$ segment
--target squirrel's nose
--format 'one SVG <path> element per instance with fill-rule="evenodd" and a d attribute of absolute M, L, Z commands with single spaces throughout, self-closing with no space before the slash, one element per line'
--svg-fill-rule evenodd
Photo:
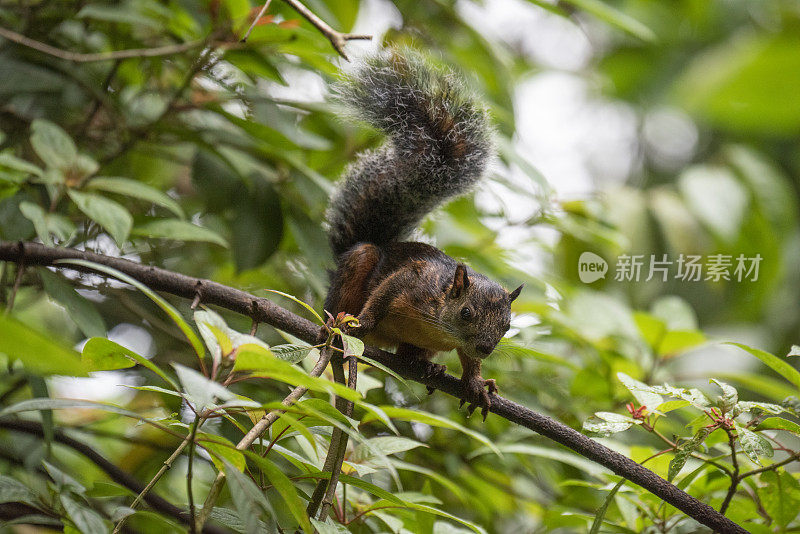
<path fill-rule="evenodd" d="M 482 343 L 476 345 L 476 350 L 481 353 L 487 355 L 491 354 L 494 348 L 494 344 Z"/>

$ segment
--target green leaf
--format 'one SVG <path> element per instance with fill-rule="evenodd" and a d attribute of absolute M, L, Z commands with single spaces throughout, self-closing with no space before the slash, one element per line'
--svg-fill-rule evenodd
<path fill-rule="evenodd" d="M 121 205 L 104 197 L 90 193 L 83 193 L 69 189 L 67 193 L 83 213 L 108 231 L 119 247 L 123 247 L 131 231 L 133 224 L 133 219 L 130 213 Z"/>
<path fill-rule="evenodd" d="M 13 478 L 4 475 L 0 475 L 0 504 L 4 503 L 17 502 L 24 503 L 38 507 L 37 496 L 29 487 Z"/>
<path fill-rule="evenodd" d="M 771 417 L 765 419 L 756 426 L 754 430 L 756 431 L 769 430 L 783 430 L 795 433 L 800 435 L 800 425 L 792 421 L 783 418 L 775 417 Z"/>
<path fill-rule="evenodd" d="M 15 157 L 12 153 L 5 152 L 0 154 L 0 168 L 7 168 L 22 173 L 22 181 L 31 175 L 40 177 L 43 175 L 43 171 L 37 166 L 25 160 Z M 19 181 L 15 181 L 15 183 L 20 183 Z"/>
<path fill-rule="evenodd" d="M 563 450 L 521 443 L 514 443 L 510 444 L 498 444 L 497 449 L 505 454 L 521 454 L 554 460 L 577 468 L 596 477 L 601 478 L 609 473 L 608 469 L 577 454 Z M 482 448 L 470 454 L 469 459 L 490 452 L 489 448 Z"/>
<path fill-rule="evenodd" d="M 308 345 L 286 344 L 271 346 L 270 349 L 273 355 L 289 363 L 293 364 L 297 363 L 305 358 L 314 347 Z"/>
<path fill-rule="evenodd" d="M 364 350 L 365 346 L 362 340 L 345 334 L 341 336 L 342 338 L 344 349 L 344 353 L 343 357 L 346 358 L 350 356 L 359 356 L 363 355 Z"/>
<path fill-rule="evenodd" d="M 226 240 L 215 232 L 206 228 L 178 219 L 159 219 L 135 226 L 132 231 L 133 235 L 144 237 L 170 239 L 180 241 L 192 241 L 213 243 L 227 248 L 228 244 Z"/>
<path fill-rule="evenodd" d="M 333 522 L 334 521 L 329 518 L 324 522 L 312 518 L 310 521 L 313 526 L 319 534 L 348 534 L 350 531 L 344 525 Z"/>
<path fill-rule="evenodd" d="M 36 411 L 62 409 L 85 408 L 96 409 L 110 412 L 140 420 L 146 420 L 143 417 L 129 410 L 107 403 L 102 403 L 93 401 L 66 399 L 37 398 L 21 401 L 0 411 L 0 416 L 4 416 L 31 411 Z"/>
<path fill-rule="evenodd" d="M 614 433 L 625 431 L 638 422 L 634 419 L 628 416 L 609 412 L 596 412 L 596 414 L 583 423 L 583 429 L 589 432 L 597 433 L 604 436 L 608 436 Z"/>
<path fill-rule="evenodd" d="M 76 17 L 80 19 L 91 19 L 114 23 L 129 24 L 133 26 L 140 26 L 152 30 L 157 30 L 161 28 L 160 22 L 156 18 L 147 16 L 139 11 L 136 3 L 124 3 L 119 5 L 90 4 L 83 6 L 77 14 Z"/>
<path fill-rule="evenodd" d="M 133 356 L 142 356 L 137 355 L 132 351 L 108 339 L 97 337 L 89 339 L 84 345 L 82 352 L 82 359 L 89 369 L 93 371 L 98 371 L 122 369 L 133 367 L 137 363 Z"/>
<path fill-rule="evenodd" d="M 380 498 L 395 504 L 403 506 L 411 504 L 392 493 L 365 480 L 347 475 L 341 474 L 339 478 L 340 482 L 356 487 Z M 330 479 L 330 472 L 317 472 L 312 475 L 320 479 Z"/>
<path fill-rule="evenodd" d="M 421 474 L 437 482 L 456 496 L 463 503 L 467 503 L 466 491 L 467 489 L 450 480 L 447 476 L 441 474 L 434 469 L 430 469 L 425 467 L 392 458 L 391 461 L 392 465 L 398 470 L 403 470 Z"/>
<path fill-rule="evenodd" d="M 238 272 L 256 268 L 262 265 L 278 250 L 284 234 L 284 217 L 279 194 L 267 181 L 262 179 L 251 183 L 246 187 L 239 190 L 234 201 L 236 208 L 229 223 L 231 234 L 231 249 Z"/>
<path fill-rule="evenodd" d="M 43 283 L 45 290 L 49 296 L 66 308 L 69 316 L 87 337 L 98 336 L 104 336 L 106 332 L 106 327 L 102 317 L 93 304 L 78 293 L 72 286 L 65 282 L 57 275 L 45 268 L 38 271 Z"/>
<path fill-rule="evenodd" d="M 233 343 L 228 334 L 230 330 L 223 318 L 217 313 L 207 309 L 194 311 L 193 318 L 201 336 L 212 356 L 212 360 L 218 365 L 223 354 L 228 355 L 233 352 Z"/>
<path fill-rule="evenodd" d="M 290 428 L 294 430 L 305 438 L 312 447 L 315 453 L 317 452 L 317 442 L 308 428 L 305 423 L 288 412 L 284 412 L 272 426 L 270 430 L 273 439 L 278 440 L 280 436 L 285 435 L 287 430 Z"/>
<path fill-rule="evenodd" d="M 797 517 L 800 506 L 800 485 L 793 475 L 781 469 L 774 471 L 766 471 L 760 475 L 760 481 L 766 485 L 758 487 L 758 494 L 765 510 L 776 524 L 781 527 L 785 527 Z"/>
<path fill-rule="evenodd" d="M 225 463 L 232 465 L 238 470 L 243 472 L 246 467 L 246 462 L 242 453 L 238 450 L 234 444 L 224 437 L 207 433 L 199 432 L 196 434 L 197 440 L 197 444 L 208 451 L 211 456 L 212 461 L 219 471 L 223 471 L 225 467 Z"/>
<path fill-rule="evenodd" d="M 609 492 L 600 508 L 596 511 L 594 520 L 590 529 L 589 534 L 598 534 L 602 525 L 607 510 L 610 504 L 621 487 L 626 483 L 626 479 L 622 478 Z"/>
<path fill-rule="evenodd" d="M 298 494 L 294 484 L 279 468 L 268 459 L 256 454 L 248 453 L 248 457 L 254 462 L 265 475 L 278 492 L 292 514 L 307 534 L 312 534 L 314 531 L 305 510 L 305 506 Z"/>
<path fill-rule="evenodd" d="M 692 453 L 698 450 L 706 438 L 711 432 L 710 428 L 703 427 L 699 429 L 693 438 L 679 448 L 674 457 L 670 462 L 668 473 L 668 481 L 672 482 L 687 462 Z"/>
<path fill-rule="evenodd" d="M 796 94 L 792 88 L 800 85 L 800 57 L 797 53 L 800 41 L 796 31 L 789 27 L 784 27 L 783 31 L 753 32 L 743 35 L 733 32 L 705 53 L 694 55 L 688 69 L 675 83 L 681 107 L 697 114 L 717 128 L 741 134 L 792 138 L 800 126 L 800 108 L 796 104 Z"/>
<path fill-rule="evenodd" d="M 599 0 L 566 0 L 567 3 L 594 16 L 599 19 L 643 41 L 652 42 L 656 41 L 656 36 L 650 28 L 632 17 L 614 8 L 608 4 Z"/>
<path fill-rule="evenodd" d="M 146 201 L 165 208 L 171 211 L 180 218 L 184 218 L 185 214 L 179 204 L 163 192 L 153 187 L 138 181 L 119 177 L 95 177 L 87 184 L 86 189 L 91 190 L 98 190 L 135 198 Z"/>
<path fill-rule="evenodd" d="M 19 211 L 29 220 L 33 223 L 37 236 L 41 239 L 43 243 L 49 246 L 53 246 L 53 241 L 51 236 L 54 235 L 62 242 L 69 240 L 76 230 L 75 225 L 66 218 L 57 214 L 48 213 L 38 205 L 28 201 L 24 201 L 19 204 Z"/>
<path fill-rule="evenodd" d="M 706 342 L 706 337 L 702 332 L 694 330 L 678 330 L 666 332 L 657 348 L 658 354 L 663 357 L 670 357 L 678 355 L 692 348 L 699 346 Z"/>
<path fill-rule="evenodd" d="M 633 313 L 633 317 L 639 331 L 643 338 L 652 349 L 656 351 L 666 331 L 666 326 L 663 320 L 648 313 L 639 311 Z"/>
<path fill-rule="evenodd" d="M 74 478 L 67 474 L 63 471 L 48 462 L 43 460 L 42 463 L 49 476 L 59 491 L 70 491 L 80 495 L 85 494 L 86 488 Z"/>
<path fill-rule="evenodd" d="M 738 439 L 743 451 L 751 461 L 760 465 L 759 456 L 765 456 L 771 458 L 774 454 L 772 446 L 765 438 L 741 425 L 734 423 L 738 434 Z"/>
<path fill-rule="evenodd" d="M 277 290 L 269 289 L 265 289 L 265 291 L 277 294 L 289 299 L 295 302 L 300 305 L 313 314 L 320 324 L 324 325 L 326 323 L 322 318 L 310 305 L 306 303 L 294 296 Z"/>
<path fill-rule="evenodd" d="M 233 501 L 240 518 L 246 525 L 246 530 L 249 534 L 260 532 L 258 519 L 264 511 L 271 516 L 274 515 L 272 508 L 260 488 L 247 476 L 242 473 L 233 465 L 227 463 L 225 471 L 226 477 Z"/>
<path fill-rule="evenodd" d="M 390 455 L 420 447 L 428 447 L 425 445 L 415 440 L 399 436 L 378 436 L 380 437 L 371 438 L 356 446 L 349 458 L 349 462 L 362 463 L 367 462 L 376 457 L 376 452 L 384 456 Z"/>
<path fill-rule="evenodd" d="M 671 400 L 663 403 L 656 407 L 656 411 L 665 414 L 671 411 L 685 407 L 690 405 L 689 401 L 683 400 Z"/>
<path fill-rule="evenodd" d="M 782 406 L 777 404 L 760 402 L 746 401 L 739 401 L 733 411 L 737 415 L 743 412 L 766 412 L 775 415 L 789 411 Z"/>
<path fill-rule="evenodd" d="M 127 487 L 117 483 L 101 481 L 96 481 L 90 489 L 86 492 L 87 497 L 93 498 L 116 497 L 136 497 L 136 493 Z"/>
<path fill-rule="evenodd" d="M 32 122 L 30 142 L 35 152 L 48 167 L 63 169 L 69 169 L 75 162 L 78 154 L 75 144 L 68 134 L 56 124 L 42 119 L 37 119 Z"/>
<path fill-rule="evenodd" d="M 742 344 L 730 342 L 725 344 L 732 345 L 741 348 L 757 358 L 784 378 L 790 382 L 800 390 L 800 372 L 793 367 L 787 362 L 767 352 Z"/>
<path fill-rule="evenodd" d="M 70 519 L 83 534 L 95 534 L 103 532 L 108 532 L 108 528 L 102 517 L 93 510 L 75 501 L 66 493 L 62 493 L 59 497 L 65 511 Z"/>
<path fill-rule="evenodd" d="M 660 394 L 678 398 L 688 402 L 688 403 L 697 408 L 703 410 L 712 406 L 708 399 L 703 392 L 696 388 L 687 389 L 674 387 L 667 384 L 651 386 L 653 391 Z"/>
<path fill-rule="evenodd" d="M 651 412 L 655 410 L 655 408 L 663 403 L 663 399 L 660 394 L 655 393 L 651 387 L 621 372 L 617 372 L 617 377 L 630 392 L 639 404 L 648 408 L 646 409 Z"/>
<path fill-rule="evenodd" d="M 385 414 L 393 420 L 411 421 L 426 424 L 431 426 L 451 429 L 456 430 L 478 441 L 483 444 L 496 454 L 501 455 L 500 451 L 494 443 L 486 437 L 479 433 L 465 427 L 446 418 L 427 412 L 419 410 L 414 410 L 392 406 L 383 405 L 379 407 L 385 412 Z M 362 420 L 362 424 L 378 419 L 378 415 L 371 413 L 367 413 Z"/>
<path fill-rule="evenodd" d="M 249 371 L 258 376 L 264 376 L 294 385 L 301 385 L 313 391 L 317 391 L 336 394 L 349 400 L 358 400 L 362 397 L 357 391 L 350 389 L 343 385 L 321 378 L 313 377 L 287 362 L 273 356 L 269 350 L 252 344 L 247 344 L 237 348 L 234 371 Z"/>
<path fill-rule="evenodd" d="M 715 384 L 722 389 L 723 393 L 722 395 L 717 397 L 719 407 L 723 413 L 728 413 L 735 407 L 738 402 L 738 391 L 733 387 L 724 382 L 712 378 L 708 381 Z"/>
<path fill-rule="evenodd" d="M 64 259 L 53 262 L 56 264 L 71 264 L 83 266 L 112 276 L 133 286 L 146 295 L 164 311 L 182 331 L 194 349 L 199 358 L 202 360 L 205 354 L 203 344 L 188 324 L 181 316 L 178 311 L 165 300 L 139 281 L 113 268 L 93 262 L 77 259 Z"/>
<path fill-rule="evenodd" d="M 683 172 L 678 181 L 678 186 L 686 204 L 707 229 L 721 241 L 732 245 L 740 234 L 749 206 L 750 201 L 748 192 L 729 168 L 706 165 L 696 165 Z"/>
<path fill-rule="evenodd" d="M 173 364 L 179 380 L 183 386 L 187 401 L 194 405 L 194 409 L 199 413 L 205 409 L 211 407 L 215 399 L 219 399 L 223 401 L 230 401 L 236 399 L 235 395 L 220 384 L 209 379 L 200 373 L 187 367 L 177 364 Z"/>
<path fill-rule="evenodd" d="M 35 374 L 50 375 L 88 376 L 87 369 L 76 352 L 57 343 L 53 340 L 53 336 L 45 336 L 9 316 L 0 314 L 0 353 L 4 353 L 12 360 L 20 360 L 27 370 Z"/>
<path fill-rule="evenodd" d="M 425 512 L 452 520 L 466 526 L 478 534 L 487 534 L 485 529 L 475 523 L 464 519 L 434 507 L 422 504 L 409 504 L 408 507 L 414 510 Z"/>

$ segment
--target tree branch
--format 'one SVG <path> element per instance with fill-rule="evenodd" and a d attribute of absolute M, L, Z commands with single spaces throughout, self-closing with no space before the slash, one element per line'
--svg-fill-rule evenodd
<path fill-rule="evenodd" d="M 642 487 L 701 523 L 717 531 L 744 534 L 748 532 L 706 504 L 689 495 L 641 465 L 555 420 L 497 395 L 492 395 L 490 412 L 538 433 L 609 469 L 615 473 Z M 35 243 L 0 242 L 0 260 L 19 262 L 24 261 L 28 265 L 52 266 L 60 259 L 82 259 L 112 267 L 133 277 L 155 290 L 169 293 L 192 300 L 198 279 L 152 266 L 146 266 L 127 260 L 71 249 L 49 247 Z M 202 280 L 204 303 L 219 306 L 274 326 L 310 343 L 316 342 L 319 327 L 266 299 L 208 280 Z M 365 354 L 406 378 L 440 390 L 458 399 L 466 395 L 460 379 L 448 374 L 432 377 L 424 376 L 423 370 L 396 358 L 391 353 L 368 347 Z M 90 269 L 72 265 L 64 265 L 59 267 L 85 271 Z"/>
<path fill-rule="evenodd" d="M 730 475 L 731 482 L 730 483 L 729 489 L 721 505 L 719 510 L 721 514 L 725 514 L 732 499 L 735 494 L 740 481 L 739 472 L 739 467 L 736 448 L 735 436 L 732 430 L 725 428 L 727 434 L 729 439 L 729 445 L 731 449 L 731 458 L 733 467 L 733 471 Z"/>
<path fill-rule="evenodd" d="M 330 479 L 323 478 L 319 480 L 311 497 L 306 511 L 309 517 L 315 518 L 320 506 L 323 506 L 318 519 L 324 521 L 333 498 L 338 480 L 348 441 L 348 435 L 338 427 L 334 426 L 332 432 L 328 451 L 322 471 L 331 473 Z M 344 384 L 344 377 L 343 360 L 340 356 L 332 360 L 331 365 L 334 379 L 340 384 Z M 348 387 L 355 390 L 357 383 L 357 362 L 351 355 L 348 359 Z M 337 396 L 335 402 L 337 409 L 347 417 L 352 417 L 353 402 Z"/>
<path fill-rule="evenodd" d="M 151 48 L 122 50 L 118 51 L 95 53 L 81 53 L 64 50 L 32 39 L 6 28 L 0 27 L 0 36 L 10 41 L 60 59 L 80 63 L 116 60 L 133 58 L 156 57 L 181 53 L 207 44 L 205 40 L 197 40 L 183 43 Z"/>
<path fill-rule="evenodd" d="M 358 34 L 342 33 L 332 28 L 315 14 L 306 7 L 303 3 L 298 0 L 283 0 L 288 4 L 296 11 L 304 17 L 324 35 L 328 38 L 334 48 L 344 59 L 350 61 L 344 50 L 344 45 L 350 40 L 372 40 L 372 35 Z"/>

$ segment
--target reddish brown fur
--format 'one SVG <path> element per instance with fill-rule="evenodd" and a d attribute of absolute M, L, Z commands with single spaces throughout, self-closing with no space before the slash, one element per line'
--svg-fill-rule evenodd
<path fill-rule="evenodd" d="M 337 310 L 356 315 L 360 313 L 367 299 L 369 282 L 373 272 L 380 258 L 380 251 L 376 246 L 369 244 L 362 244 L 352 250 L 348 255 L 343 265 L 348 274 L 339 290 L 339 294 Z"/>

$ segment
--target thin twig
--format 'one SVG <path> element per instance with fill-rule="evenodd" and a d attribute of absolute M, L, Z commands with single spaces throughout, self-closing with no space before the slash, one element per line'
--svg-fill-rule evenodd
<path fill-rule="evenodd" d="M 344 45 L 350 40 L 371 40 L 373 36 L 364 34 L 358 34 L 342 33 L 332 28 L 298 0 L 283 0 L 300 14 L 319 31 L 328 38 L 334 48 L 345 60 L 349 60 L 344 51 Z"/>
<path fill-rule="evenodd" d="M 729 445 L 731 449 L 731 459 L 733 467 L 733 471 L 730 476 L 731 482 L 727 493 L 720 507 L 720 513 L 724 515 L 735 493 L 740 481 L 739 472 L 739 466 L 737 456 L 736 446 L 734 433 L 729 428 L 724 428 L 729 437 Z"/>
<path fill-rule="evenodd" d="M 21 285 L 22 278 L 25 272 L 25 264 L 24 259 L 17 265 L 15 281 L 9 298 L 7 306 L 5 310 L 5 314 L 8 315 L 13 309 L 17 294 Z"/>
<path fill-rule="evenodd" d="M 196 534 L 197 530 L 196 519 L 196 512 L 192 487 L 193 477 L 193 462 L 196 444 L 195 438 L 199 425 L 202 424 L 202 418 L 199 416 L 195 416 L 191 429 L 189 440 L 188 465 L 187 470 L 187 494 L 189 507 L 190 519 L 189 525 L 191 534 Z"/>
<path fill-rule="evenodd" d="M 177 44 L 151 48 L 122 50 L 110 52 L 92 53 L 81 53 L 64 50 L 32 39 L 6 28 L 0 27 L 0 36 L 13 42 L 63 60 L 80 63 L 117 60 L 133 58 L 156 57 L 181 53 L 204 45 L 206 40 L 198 40 Z"/>
<path fill-rule="evenodd" d="M 249 37 L 251 33 L 269 7 L 272 0 L 267 0 L 253 21 L 243 37 L 241 38 L 240 42 L 245 43 Z"/>
<path fill-rule="evenodd" d="M 773 470 L 788 464 L 799 459 L 800 459 L 800 452 L 794 454 L 779 462 L 760 468 L 755 469 L 744 473 L 739 476 L 740 480 L 741 479 L 768 471 Z"/>
<path fill-rule="evenodd" d="M 166 461 L 164 461 L 160 469 L 151 479 L 148 483 L 141 491 L 130 506 L 131 509 L 135 509 L 142 502 L 153 487 L 171 467 L 173 463 L 180 455 L 189 443 L 192 437 L 188 435 L 179 445 Z M 118 534 L 129 516 L 123 516 L 115 526 L 112 534 Z"/>

